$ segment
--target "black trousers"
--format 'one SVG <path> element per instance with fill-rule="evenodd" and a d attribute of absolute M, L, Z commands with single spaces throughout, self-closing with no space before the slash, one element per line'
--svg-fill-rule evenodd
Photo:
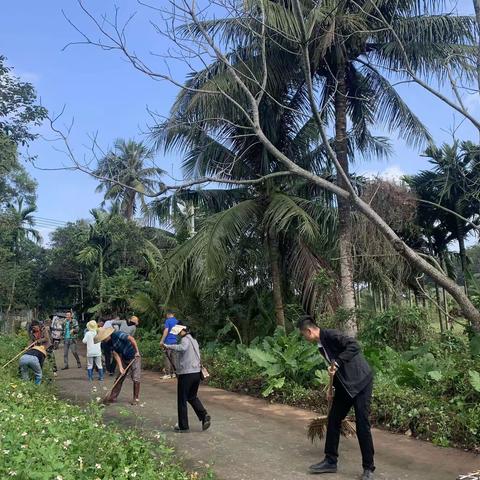
<path fill-rule="evenodd" d="M 357 436 L 362 456 L 362 464 L 363 468 L 373 471 L 375 469 L 374 462 L 374 449 L 369 418 L 373 384 L 373 379 L 362 391 L 352 398 L 340 384 L 336 381 L 335 390 L 335 395 L 329 417 L 325 445 L 325 456 L 332 462 L 336 463 L 338 458 L 338 449 L 340 434 L 341 424 L 347 415 L 352 406 L 354 407 L 356 419 L 356 426 Z"/>
<path fill-rule="evenodd" d="M 116 363 L 113 357 L 112 348 L 112 346 L 108 343 L 102 343 L 101 346 L 105 359 L 105 368 L 108 372 L 113 374 L 115 371 L 116 367 Z"/>
<path fill-rule="evenodd" d="M 196 373 L 186 374 L 176 376 L 178 380 L 177 387 L 177 395 L 178 423 L 180 430 L 189 429 L 188 416 L 188 412 L 187 401 L 191 405 L 200 421 L 204 420 L 207 414 L 207 412 L 197 395 L 201 379 L 200 376 L 200 372 Z"/>

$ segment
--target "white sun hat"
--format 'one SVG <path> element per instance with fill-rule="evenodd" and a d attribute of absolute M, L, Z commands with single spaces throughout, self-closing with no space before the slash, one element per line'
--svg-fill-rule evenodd
<path fill-rule="evenodd" d="M 182 330 L 187 329 L 187 327 L 183 325 L 177 325 L 171 328 L 170 333 L 174 335 L 178 335 Z"/>

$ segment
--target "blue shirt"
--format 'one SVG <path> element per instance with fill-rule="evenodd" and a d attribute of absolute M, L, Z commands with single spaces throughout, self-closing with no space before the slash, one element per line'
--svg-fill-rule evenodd
<path fill-rule="evenodd" d="M 164 342 L 167 345 L 172 345 L 177 343 L 177 336 L 170 333 L 172 328 L 178 324 L 178 320 L 174 317 L 170 317 L 172 318 L 167 318 L 165 322 L 164 328 L 168 328 L 168 334 Z"/>
<path fill-rule="evenodd" d="M 65 327 L 64 339 L 67 340 L 71 339 L 70 328 L 71 322 L 66 320 Z"/>
<path fill-rule="evenodd" d="M 135 356 L 136 351 L 133 345 L 128 339 L 129 335 L 120 331 L 116 331 L 111 334 L 112 349 L 120 355 L 122 359 L 128 362 L 132 360 Z"/>

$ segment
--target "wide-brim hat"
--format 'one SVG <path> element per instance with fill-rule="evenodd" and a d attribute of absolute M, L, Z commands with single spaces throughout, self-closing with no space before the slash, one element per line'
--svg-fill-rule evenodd
<path fill-rule="evenodd" d="M 104 327 L 100 327 L 97 332 L 96 336 L 94 338 L 94 343 L 96 343 L 96 344 L 101 342 L 110 336 L 116 330 L 112 327 L 108 327 L 106 328 Z"/>
<path fill-rule="evenodd" d="M 171 328 L 170 333 L 174 335 L 178 335 L 181 331 L 187 329 L 187 327 L 183 325 L 177 325 Z"/>
<path fill-rule="evenodd" d="M 99 327 L 98 326 L 97 322 L 95 320 L 91 320 L 86 324 L 87 330 L 92 331 L 97 331 Z"/>

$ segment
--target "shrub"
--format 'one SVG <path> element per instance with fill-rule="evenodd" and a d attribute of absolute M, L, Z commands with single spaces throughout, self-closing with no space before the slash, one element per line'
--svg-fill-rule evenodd
<path fill-rule="evenodd" d="M 428 318 L 427 311 L 416 307 L 394 306 L 384 312 L 372 315 L 363 314 L 361 323 L 360 334 L 360 338 L 367 344 L 371 346 L 388 346 L 396 350 L 405 351 L 415 346 L 422 345 L 432 334 Z"/>
<path fill-rule="evenodd" d="M 209 382 L 210 385 L 226 389 L 232 391 L 240 391 L 253 394 L 257 393 L 264 386 L 264 381 L 261 377 L 260 370 L 250 359 L 242 349 L 235 348 L 234 346 L 222 346 L 213 342 L 202 350 L 203 362 L 207 367 L 211 375 Z"/>
<path fill-rule="evenodd" d="M 16 377 L 17 363 L 0 377 L 0 453 L 2 460 L 0 464 L 0 478 L 15 478 L 21 480 L 87 480 L 108 479 L 125 480 L 129 479 L 154 480 L 185 480 L 198 478 L 197 474 L 188 474 L 176 461 L 172 450 L 158 434 L 149 441 L 135 430 L 118 428 L 113 425 L 105 425 L 102 420 L 102 409 L 93 403 L 85 410 L 60 400 L 55 396 L 51 385 L 45 383 L 38 387 L 31 382 L 22 382 Z M 16 337 L 0 337 L 0 360 L 2 364 L 25 344 Z"/>
<path fill-rule="evenodd" d="M 160 343 L 161 335 L 152 332 L 142 331 L 137 340 L 140 352 L 142 356 L 142 366 L 147 369 L 158 370 L 163 367 L 165 359 L 165 354 L 159 345 Z"/>
<path fill-rule="evenodd" d="M 389 347 L 382 348 L 369 346 L 364 347 L 364 354 L 376 372 L 372 405 L 372 415 L 374 423 L 402 433 L 410 431 L 412 435 L 429 440 L 441 446 L 451 445 L 475 449 L 480 446 L 480 359 L 471 356 L 465 338 L 449 334 L 439 340 L 425 342 L 421 347 L 413 348 L 405 352 L 399 352 Z M 285 356 L 285 351 L 303 346 L 312 347 L 297 338 L 278 334 L 263 341 L 257 340 L 253 349 L 246 349 L 242 347 L 213 345 L 204 351 L 204 356 L 212 367 L 212 384 L 228 390 L 245 392 L 258 396 L 263 392 L 273 401 L 305 408 L 311 408 L 322 413 L 326 411 L 325 395 L 321 387 L 314 388 L 315 384 L 314 378 L 322 361 L 314 345 L 312 358 L 307 354 L 308 361 L 298 370 L 302 373 L 296 378 L 290 377 L 289 367 L 290 353 Z M 277 378 L 284 378 L 281 387 L 271 388 L 272 382 L 268 374 L 269 368 L 274 373 L 279 372 Z M 302 355 L 294 357 L 301 362 Z"/>
<path fill-rule="evenodd" d="M 295 331 L 287 335 L 283 329 L 277 329 L 273 337 L 265 337 L 260 344 L 246 349 L 246 352 L 252 361 L 261 368 L 262 375 L 266 378 L 267 384 L 262 394 L 266 396 L 270 395 L 273 391 L 282 388 L 287 380 L 306 386 L 311 385 L 316 378 L 324 378 L 323 376 L 315 377 L 315 371 L 319 368 L 320 358 L 317 347 L 304 341 L 301 337 L 299 333 Z"/>

